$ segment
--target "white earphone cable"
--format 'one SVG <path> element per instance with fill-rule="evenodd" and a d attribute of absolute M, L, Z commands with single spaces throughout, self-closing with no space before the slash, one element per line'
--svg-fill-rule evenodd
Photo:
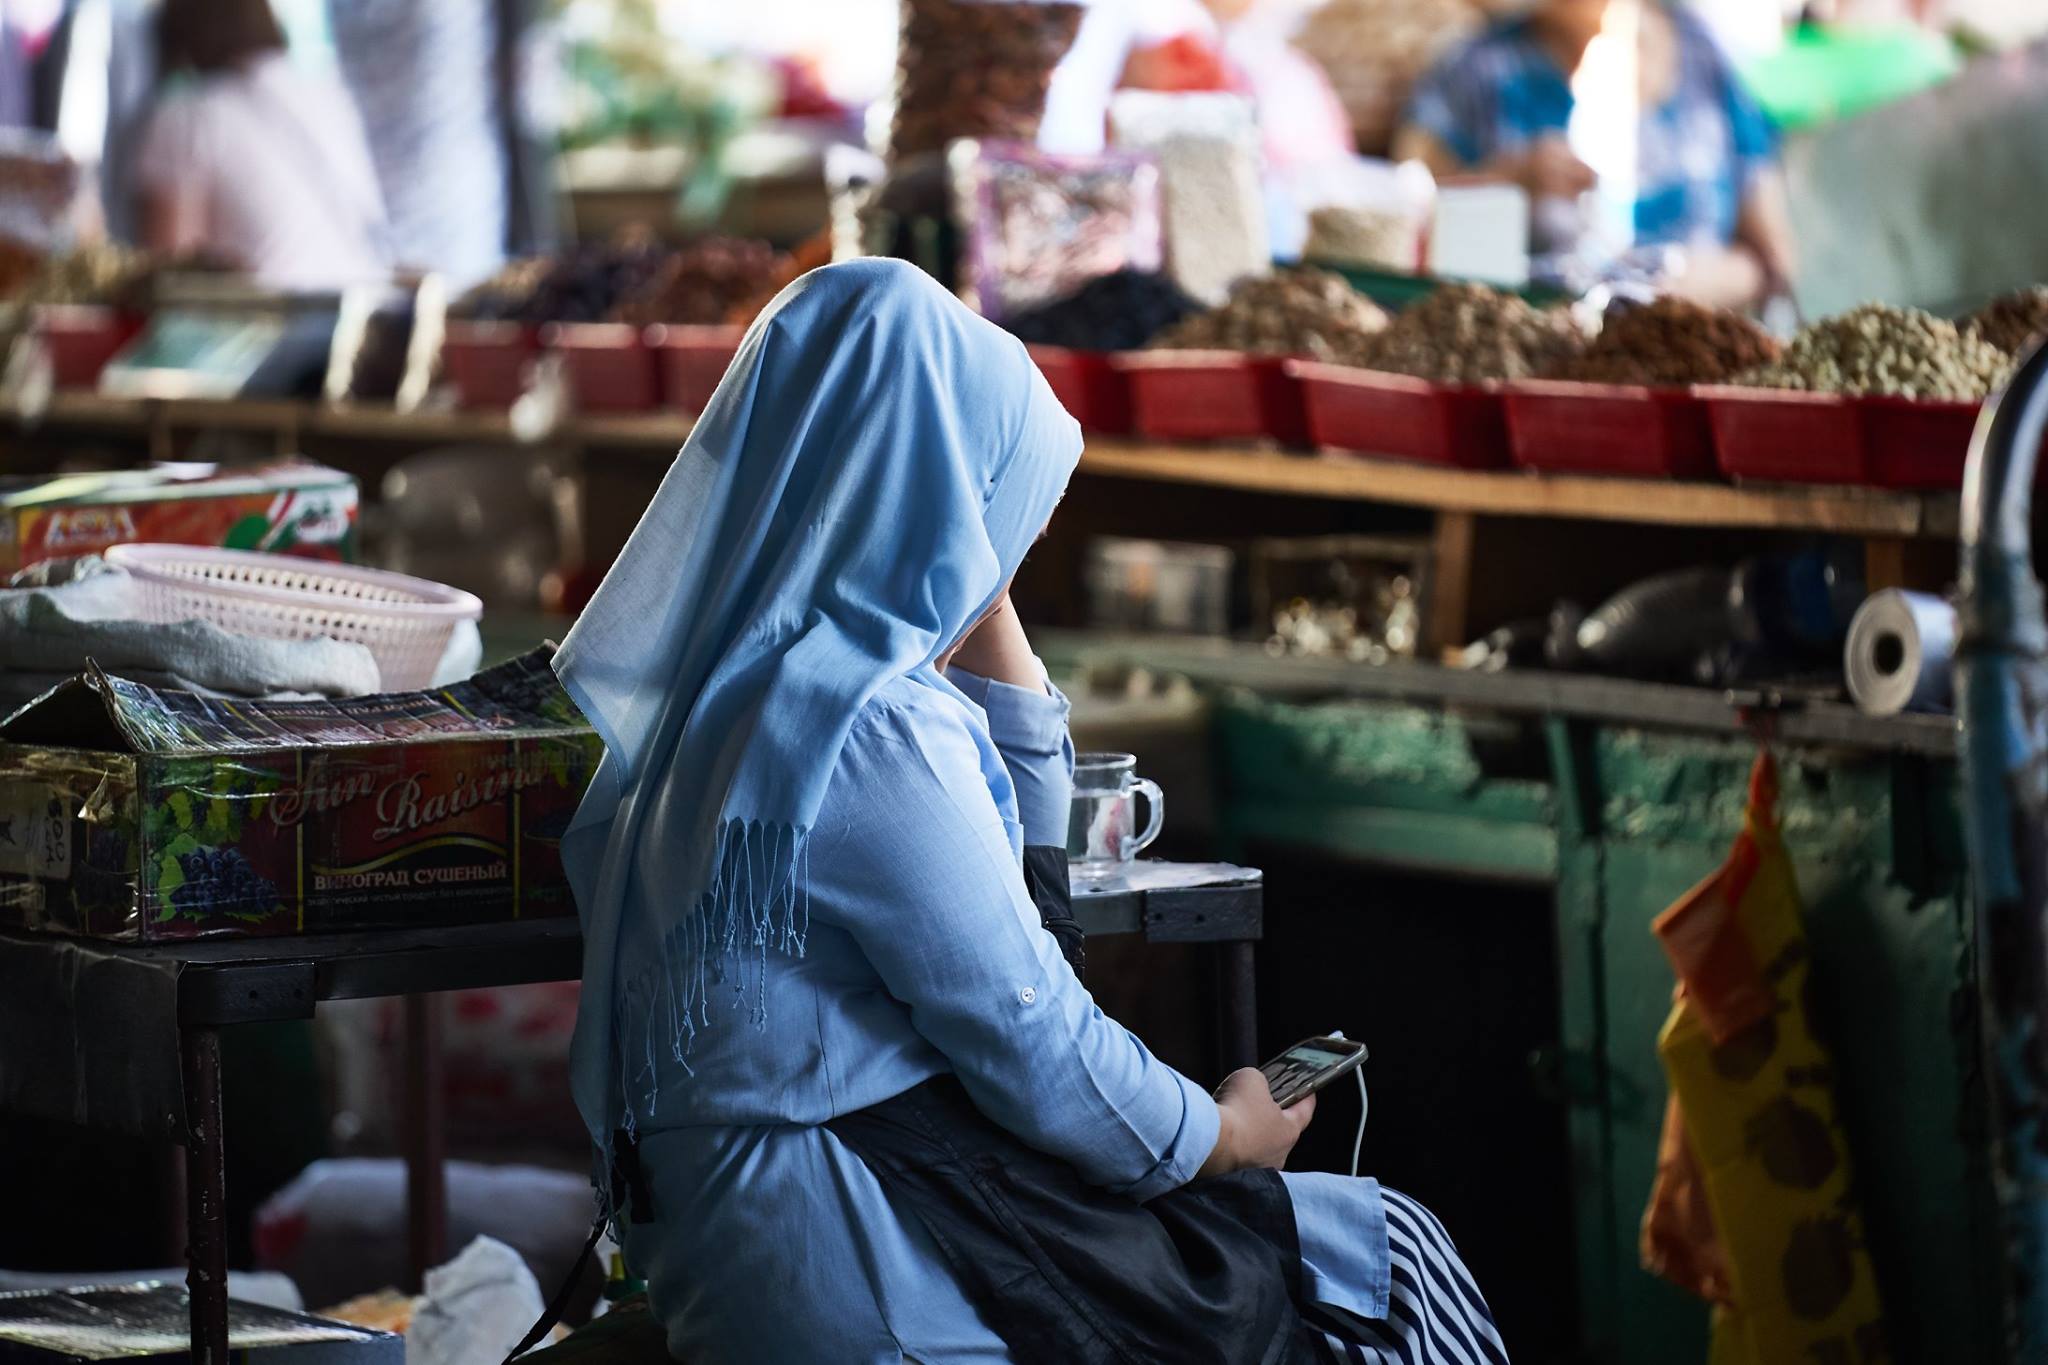
<path fill-rule="evenodd" d="M 1358 1176 L 1369 1103 L 1362 1065 L 1354 1069 L 1360 1095 L 1361 1110 L 1354 1138 L 1349 1174 L 1354 1178 Z M 1346 1035 L 1340 1030 L 1333 1030 L 1325 1036 L 1336 1039 L 1345 1039 Z"/>
<path fill-rule="evenodd" d="M 1354 1178 L 1358 1177 L 1369 1102 L 1362 1066 L 1354 1071 L 1360 1095 L 1361 1110 L 1355 1134 L 1350 1166 L 1350 1175 Z"/>

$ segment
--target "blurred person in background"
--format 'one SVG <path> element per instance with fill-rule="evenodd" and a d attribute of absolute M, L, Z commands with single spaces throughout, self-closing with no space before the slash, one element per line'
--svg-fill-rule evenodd
<path fill-rule="evenodd" d="M 1545 201 L 1575 201 L 1597 185 L 1596 173 L 1574 154 L 1566 135 L 1574 107 L 1573 79 L 1614 3 L 1637 5 L 1639 105 L 1633 226 L 1637 246 L 1678 248 L 1666 288 L 1715 305 L 1752 307 L 1783 290 L 1792 265 L 1793 246 L 1773 128 L 1707 29 L 1693 16 L 1660 0 L 1539 0 L 1527 13 L 1499 22 L 1446 57 L 1416 85 L 1394 145 L 1397 159 L 1420 158 L 1440 179 L 1477 178 L 1511 181 L 1528 191 L 1540 225 Z M 1539 254 L 1569 250 L 1571 242 L 1545 239 L 1540 226 L 1533 247 Z"/>
<path fill-rule="evenodd" d="M 440 272 L 458 291 L 492 274 L 506 260 L 509 216 L 525 202 L 514 174 L 522 169 L 515 101 L 518 29 L 516 0 L 328 0 L 327 17 L 344 78 L 362 110 L 370 152 L 390 216 L 393 255 L 405 267 Z"/>
<path fill-rule="evenodd" d="M 1250 98 L 1257 107 L 1267 165 L 1284 170 L 1350 156 L 1355 149 L 1348 120 L 1323 69 L 1288 42 L 1298 15 L 1281 0 L 1096 0 L 1088 6 L 1074 44 L 1054 74 L 1038 142 L 1044 150 L 1084 155 L 1103 150 L 1110 97 L 1118 87 L 1174 92 L 1227 92 Z"/>
<path fill-rule="evenodd" d="M 168 254 L 203 256 L 243 272 L 265 288 L 318 291 L 387 277 L 384 205 L 356 109 L 337 78 L 292 64 L 281 28 L 265 0 L 165 0 L 157 16 L 159 91 L 138 145 L 132 172 L 144 248 Z"/>

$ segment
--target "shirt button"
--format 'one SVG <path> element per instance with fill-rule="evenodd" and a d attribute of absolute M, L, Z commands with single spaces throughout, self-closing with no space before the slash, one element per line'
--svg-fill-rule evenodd
<path fill-rule="evenodd" d="M 1020 989 L 1018 993 L 1018 998 L 1021 1004 L 1028 1006 L 1034 1004 L 1037 998 L 1037 993 L 1034 987 L 1027 986 Z"/>

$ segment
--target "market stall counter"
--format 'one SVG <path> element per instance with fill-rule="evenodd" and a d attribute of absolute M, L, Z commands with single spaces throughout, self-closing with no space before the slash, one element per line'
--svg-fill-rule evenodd
<path fill-rule="evenodd" d="M 405 1086 L 411 1247 L 417 1270 L 440 1260 L 445 1210 L 438 1104 L 438 1042 L 430 992 L 575 979 L 581 974 L 581 931 L 571 916 L 452 926 L 141 943 L 93 941 L 32 932 L 0 931 L 0 1111 L 175 1140 L 187 1148 L 187 1228 L 193 1359 L 203 1365 L 226 1365 L 228 1321 L 220 1028 L 238 1024 L 311 1018 L 318 1001 L 408 996 Z M 1232 1068 L 1256 1063 L 1253 949 L 1263 930 L 1262 878 L 1258 871 L 1230 865 L 1139 861 L 1108 877 L 1076 880 L 1074 915 L 1090 935 L 1142 934 L 1150 941 L 1218 943 L 1223 955 L 1220 1021 L 1224 1060 Z"/>

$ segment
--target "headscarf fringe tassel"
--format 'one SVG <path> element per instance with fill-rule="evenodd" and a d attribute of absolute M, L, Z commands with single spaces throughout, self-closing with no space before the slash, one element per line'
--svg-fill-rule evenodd
<path fill-rule="evenodd" d="M 691 1075 L 688 1058 L 698 1033 L 727 1011 L 744 1007 L 753 1026 L 766 1027 L 766 958 L 771 949 L 797 958 L 804 955 L 809 925 L 808 826 L 728 818 L 721 824 L 711 856 L 712 875 L 695 908 L 664 936 L 658 956 L 629 978 L 614 997 L 614 1055 L 620 1060 L 621 1130 L 630 1136 L 656 1116 L 659 1097 L 659 1048 Z M 615 1222 L 624 1191 L 614 1189 L 615 1154 L 609 1135 L 598 1153 L 597 1182 L 602 1214 Z"/>

